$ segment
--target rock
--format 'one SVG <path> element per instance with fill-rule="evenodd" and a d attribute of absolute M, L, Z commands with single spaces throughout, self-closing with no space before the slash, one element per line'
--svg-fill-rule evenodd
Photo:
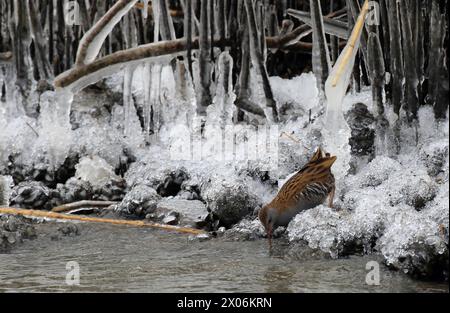
<path fill-rule="evenodd" d="M 137 217 L 142 218 L 149 214 L 154 213 L 156 209 L 157 205 L 161 198 L 154 189 L 146 185 L 137 185 L 132 188 L 125 196 L 121 202 L 115 209 L 115 211 L 122 215 L 132 217 Z"/>
<path fill-rule="evenodd" d="M 8 252 L 14 246 L 19 243 L 24 239 L 32 239 L 36 237 L 36 231 L 30 219 L 24 217 L 11 215 L 2 215 L 0 218 L 0 253 Z"/>
<path fill-rule="evenodd" d="M 179 222 L 179 216 L 178 216 L 174 214 L 170 214 L 166 216 L 165 216 L 162 221 L 164 224 L 173 225 L 177 225 Z"/>
<path fill-rule="evenodd" d="M 93 198 L 94 200 L 111 201 L 121 201 L 124 197 L 126 193 L 127 186 L 125 180 L 121 178 L 117 178 L 108 182 L 100 188 L 95 190 Z"/>
<path fill-rule="evenodd" d="M 204 203 L 198 200 L 185 200 L 174 198 L 170 199 L 163 199 L 157 204 L 157 208 L 158 212 L 177 212 L 180 216 L 179 225 L 188 225 L 192 227 L 201 228 L 206 226 L 210 220 L 209 213 Z"/>
<path fill-rule="evenodd" d="M 158 194 L 164 197 L 175 196 L 181 191 L 181 187 L 185 181 L 189 179 L 189 175 L 185 168 L 174 163 L 168 162 L 162 162 L 159 160 L 145 158 L 131 165 L 125 176 L 128 185 L 132 186 L 142 184 L 148 185 L 156 190 Z"/>
<path fill-rule="evenodd" d="M 248 179 L 242 176 L 218 175 L 217 174 L 211 176 L 209 180 L 203 184 L 201 193 L 203 198 L 206 202 L 208 207 L 219 221 L 221 226 L 229 227 L 238 222 L 244 217 L 252 213 L 257 206 L 261 206 L 261 201 L 251 188 Z"/>
<path fill-rule="evenodd" d="M 79 230 L 76 224 L 69 223 L 59 227 L 58 230 L 62 235 L 71 237 L 79 235 Z"/>
<path fill-rule="evenodd" d="M 57 189 L 61 197 L 61 203 L 70 203 L 78 201 L 92 199 L 94 192 L 92 185 L 87 181 L 73 177 L 64 184 L 58 184 Z"/>
<path fill-rule="evenodd" d="M 351 172 L 355 172 L 358 171 L 362 164 L 366 164 L 373 159 L 375 152 L 375 123 L 376 121 L 374 117 L 363 103 L 356 103 L 350 110 L 346 112 L 345 117 L 347 123 L 351 130 L 351 135 L 349 139 L 349 143 L 351 150 L 352 157 L 350 163 Z"/>
<path fill-rule="evenodd" d="M 156 188 L 158 194 L 164 197 L 173 196 L 177 195 L 181 188 L 182 183 L 190 177 L 188 175 L 184 169 L 179 169 L 168 173 L 161 182 Z"/>
<path fill-rule="evenodd" d="M 177 199 L 188 200 L 198 200 L 199 198 L 198 194 L 195 192 L 190 192 L 185 190 L 181 190 L 176 197 Z"/>
<path fill-rule="evenodd" d="M 349 139 L 349 143 L 351 147 L 351 151 L 354 155 L 363 156 L 369 156 L 374 154 L 374 146 L 375 132 L 374 128 L 375 118 L 370 112 L 365 104 L 361 103 L 356 103 L 350 110 L 346 112 L 345 116 L 347 123 L 351 130 L 351 138 Z"/>
<path fill-rule="evenodd" d="M 249 241 L 255 240 L 259 238 L 263 238 L 265 236 L 265 232 L 264 228 L 258 219 L 244 219 L 230 229 L 225 232 L 224 237 L 229 240 L 238 241 Z"/>
<path fill-rule="evenodd" d="M 20 206 L 18 207 L 29 209 L 49 209 L 46 206 L 48 202 L 51 198 L 56 197 L 57 199 L 57 195 L 54 195 L 54 191 L 47 187 L 44 183 L 40 182 L 32 181 L 24 181 L 15 186 L 12 191 L 11 196 L 11 205 Z"/>

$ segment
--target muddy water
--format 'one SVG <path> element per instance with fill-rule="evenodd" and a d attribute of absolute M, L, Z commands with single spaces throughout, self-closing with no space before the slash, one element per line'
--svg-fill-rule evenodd
<path fill-rule="evenodd" d="M 353 257 L 346 259 L 335 260 L 313 257 L 309 258 L 293 252 L 285 242 L 275 240 L 273 252 L 269 252 L 266 241 L 237 242 L 218 239 L 202 242 L 188 241 L 188 236 L 147 229 L 140 229 L 94 224 L 78 224 L 80 235 L 73 237 L 61 237 L 58 241 L 51 238 L 56 232 L 56 225 L 47 225 L 47 231 L 41 232 L 38 239 L 24 242 L 7 254 L 0 254 L 0 292 L 147 292 L 448 292 L 448 285 L 415 281 L 402 273 L 387 270 L 382 264 L 380 268 L 380 286 L 369 286 L 364 282 L 367 272 L 365 268 L 367 262 L 373 260 L 382 261 L 377 257 Z M 66 283 L 67 270 L 65 265 L 70 261 L 78 262 L 80 269 L 80 286 L 71 286 Z"/>

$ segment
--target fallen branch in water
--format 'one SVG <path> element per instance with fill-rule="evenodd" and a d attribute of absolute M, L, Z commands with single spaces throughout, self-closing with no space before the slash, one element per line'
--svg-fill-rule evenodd
<path fill-rule="evenodd" d="M 6 214 L 19 215 L 29 217 L 45 218 L 49 218 L 59 220 L 69 220 L 85 222 L 102 223 L 127 226 L 140 227 L 155 228 L 164 230 L 197 235 L 201 234 L 205 234 L 205 231 L 186 227 L 183 227 L 153 223 L 142 221 L 112 219 L 89 217 L 72 215 L 60 213 L 44 211 L 22 209 L 6 207 L 0 207 L 0 214 Z"/>
<path fill-rule="evenodd" d="M 51 210 L 53 212 L 65 212 L 76 209 L 86 207 L 93 207 L 97 208 L 108 207 L 111 205 L 117 204 L 119 202 L 111 201 L 105 201 L 85 200 L 81 200 L 83 201 L 79 201 L 71 203 L 61 205 L 56 207 Z"/>

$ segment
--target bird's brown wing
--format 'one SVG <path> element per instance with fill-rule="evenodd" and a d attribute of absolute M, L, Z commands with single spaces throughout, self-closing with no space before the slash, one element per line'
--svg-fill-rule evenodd
<path fill-rule="evenodd" d="M 282 187 L 273 201 L 278 203 L 279 206 L 286 207 L 290 207 L 302 199 L 313 201 L 326 197 L 331 190 L 332 186 L 334 183 L 330 169 L 336 158 L 335 156 L 318 159 L 307 164 L 296 174 L 289 179 Z"/>

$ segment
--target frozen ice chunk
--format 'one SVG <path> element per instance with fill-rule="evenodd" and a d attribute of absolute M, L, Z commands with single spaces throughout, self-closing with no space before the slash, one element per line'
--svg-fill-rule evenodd
<path fill-rule="evenodd" d="M 425 218 L 423 212 L 418 212 L 412 210 L 400 212 L 395 215 L 385 233 L 378 241 L 378 247 L 385 258 L 387 264 L 397 269 L 400 269 L 407 273 L 424 278 L 437 277 L 442 277 L 448 269 L 448 242 L 441 232 L 441 228 L 437 222 L 429 218 Z"/>
<path fill-rule="evenodd" d="M 97 156 L 90 157 L 83 157 L 77 165 L 75 166 L 76 170 L 75 177 L 87 181 L 91 184 L 94 189 L 99 189 L 112 180 L 121 179 L 114 173 L 114 169 L 103 159 Z"/>

